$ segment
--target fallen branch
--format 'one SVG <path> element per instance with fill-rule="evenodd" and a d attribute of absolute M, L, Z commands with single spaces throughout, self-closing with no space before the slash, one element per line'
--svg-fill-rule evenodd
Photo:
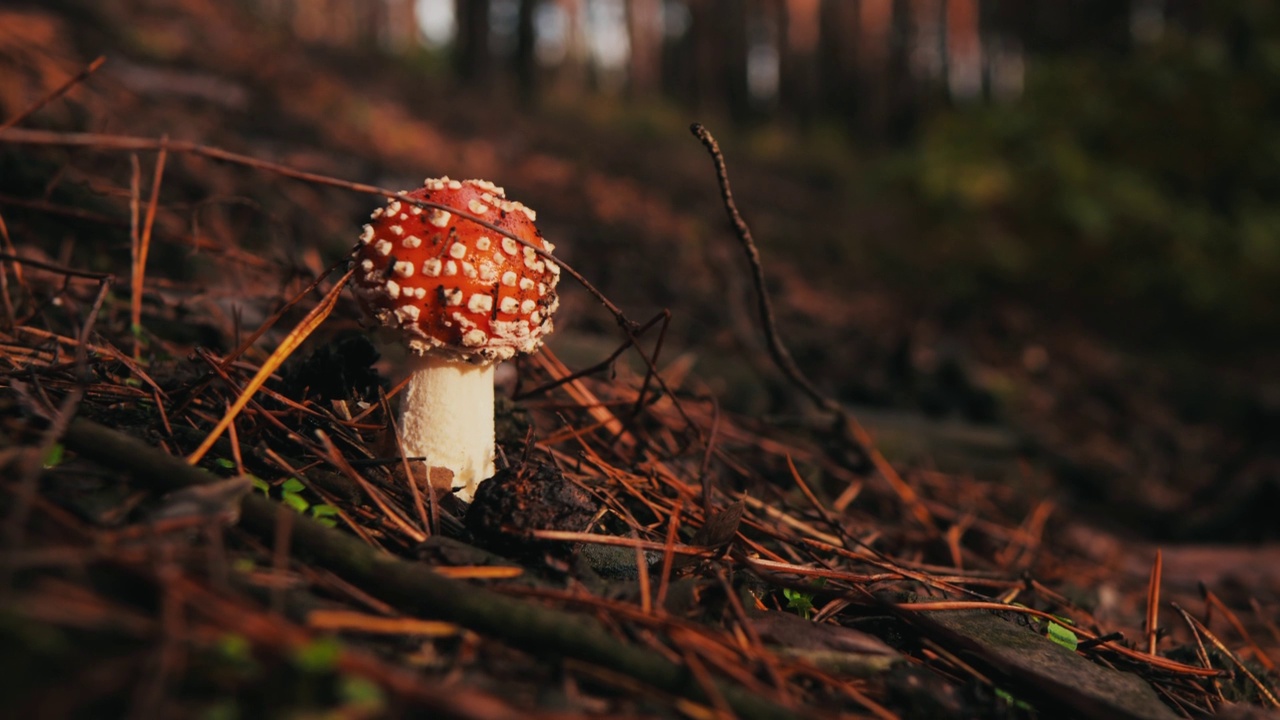
<path fill-rule="evenodd" d="M 378 551 L 350 536 L 298 514 L 291 524 L 290 547 L 407 614 L 448 621 L 537 655 L 556 654 L 613 670 L 664 691 L 706 702 L 705 694 L 690 671 L 653 652 L 627 645 L 612 636 L 594 619 L 525 602 L 442 575 L 421 564 L 410 562 Z M 172 490 L 210 482 L 217 478 L 137 439 L 79 417 L 71 423 L 64 437 L 66 446 L 84 458 L 130 471 L 135 478 L 157 489 Z M 798 717 L 794 712 L 744 689 L 717 682 L 716 690 L 741 718 L 766 720 Z M 279 504 L 259 495 L 249 495 L 242 504 L 240 525 L 270 541 L 276 532 Z"/>

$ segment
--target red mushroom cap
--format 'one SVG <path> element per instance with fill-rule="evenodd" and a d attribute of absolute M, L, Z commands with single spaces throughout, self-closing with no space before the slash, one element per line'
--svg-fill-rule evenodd
<path fill-rule="evenodd" d="M 383 325 L 398 330 L 417 354 L 438 353 L 473 362 L 497 361 L 536 350 L 553 327 L 551 317 L 559 305 L 555 289 L 561 269 L 555 263 L 538 255 L 534 247 L 550 253 L 555 247 L 544 239 L 534 225 L 535 213 L 524 205 L 506 199 L 503 189 L 485 180 L 456 181 L 445 178 L 425 180 L 424 187 L 405 193 L 373 212 L 370 224 L 365 225 L 353 259 L 355 290 L 366 312 Z M 521 239 L 527 246 L 449 211 L 420 207 L 405 200 L 419 200 L 440 204 L 485 220 Z"/>

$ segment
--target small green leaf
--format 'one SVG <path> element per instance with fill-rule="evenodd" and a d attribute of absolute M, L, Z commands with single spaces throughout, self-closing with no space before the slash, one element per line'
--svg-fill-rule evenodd
<path fill-rule="evenodd" d="M 332 671 L 335 667 L 342 650 L 341 644 L 334 638 L 319 638 L 295 650 L 293 657 L 294 664 L 304 671 L 315 673 L 323 673 Z"/>
<path fill-rule="evenodd" d="M 65 449 L 63 444 L 59 443 L 55 443 L 48 451 L 43 460 L 43 467 L 47 469 L 56 467 L 62 463 L 64 459 Z"/>
<path fill-rule="evenodd" d="M 306 487 L 301 481 L 294 477 L 291 477 L 281 484 L 281 490 L 285 493 L 299 493 L 306 489 Z"/>
<path fill-rule="evenodd" d="M 249 573 L 256 570 L 256 565 L 253 559 L 248 557 L 241 557 L 234 560 L 232 564 L 232 569 L 237 572 L 244 573 Z"/>
<path fill-rule="evenodd" d="M 209 650 L 220 671 L 230 671 L 243 680 L 257 676 L 262 669 L 254 657 L 254 649 L 252 644 L 245 636 L 234 633 L 228 633 L 219 637 L 212 645 Z M 229 717 L 235 718 L 239 716 L 234 714 Z M 236 710 L 233 703 L 231 709 Z"/>
<path fill-rule="evenodd" d="M 214 460 L 214 464 L 218 467 L 223 469 L 234 470 L 236 467 L 235 463 L 231 459 L 225 458 L 218 458 Z"/>
<path fill-rule="evenodd" d="M 1034 709 L 1030 704 L 1015 697 L 1007 691 L 996 687 L 995 692 L 996 697 L 1004 701 L 1007 705 L 1024 710 L 1033 711 Z"/>
<path fill-rule="evenodd" d="M 353 706 L 375 711 L 383 708 L 385 704 L 385 696 L 381 688 L 375 683 L 363 677 L 345 675 L 340 679 L 339 690 L 339 695 L 344 705 Z"/>
<path fill-rule="evenodd" d="M 806 619 L 810 618 L 815 608 L 812 603 L 813 595 L 788 588 L 783 588 L 783 594 L 787 601 L 787 608 L 797 613 Z"/>
<path fill-rule="evenodd" d="M 1047 635 L 1050 640 L 1074 652 L 1077 648 L 1078 644 L 1078 638 L 1076 634 L 1062 625 L 1055 622 L 1048 622 Z"/>
<path fill-rule="evenodd" d="M 252 646 L 245 636 L 233 633 L 224 635 L 217 641 L 216 648 L 219 654 L 226 659 L 238 661 L 247 661 L 252 659 Z"/>
<path fill-rule="evenodd" d="M 265 495 L 270 495 L 270 485 L 265 481 L 253 475 L 249 475 L 254 490 L 260 492 Z"/>
<path fill-rule="evenodd" d="M 310 505 L 303 497 L 295 493 L 284 493 L 281 498 L 282 502 L 296 511 L 300 513 L 305 513 Z"/>
<path fill-rule="evenodd" d="M 310 507 L 309 514 L 318 522 L 328 527 L 336 527 L 339 511 L 335 507 L 325 504 L 320 504 Z"/>

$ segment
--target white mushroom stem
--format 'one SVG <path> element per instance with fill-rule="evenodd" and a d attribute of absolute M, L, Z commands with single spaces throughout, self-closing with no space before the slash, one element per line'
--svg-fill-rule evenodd
<path fill-rule="evenodd" d="M 451 484 L 460 500 L 471 501 L 478 484 L 495 473 L 494 402 L 494 362 L 476 364 L 426 355 L 414 358 L 413 370 L 401 401 L 400 436 L 406 457 L 423 457 L 433 487 L 445 487 L 447 476 L 438 467 L 452 472 Z"/>

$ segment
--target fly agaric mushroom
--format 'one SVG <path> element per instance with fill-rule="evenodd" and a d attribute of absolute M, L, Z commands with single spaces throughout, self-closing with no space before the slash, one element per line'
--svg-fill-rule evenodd
<path fill-rule="evenodd" d="M 534 227 L 535 211 L 505 197 L 504 189 L 484 180 L 459 180 L 427 179 L 423 187 L 403 194 L 372 212 L 371 222 L 365 225 L 353 258 L 355 291 L 366 313 L 404 342 L 412 355 L 411 377 L 401 399 L 399 433 L 406 457 L 423 457 L 432 487 L 456 487 L 459 498 L 470 500 L 478 483 L 494 475 L 494 367 L 498 362 L 536 351 L 553 328 L 551 317 L 559 305 L 555 289 L 561 268 L 535 251 L 552 252 L 553 248 Z M 503 229 L 521 241 L 497 233 L 457 213 L 467 213 Z M 411 201 L 433 202 L 451 209 L 422 208 Z"/>

